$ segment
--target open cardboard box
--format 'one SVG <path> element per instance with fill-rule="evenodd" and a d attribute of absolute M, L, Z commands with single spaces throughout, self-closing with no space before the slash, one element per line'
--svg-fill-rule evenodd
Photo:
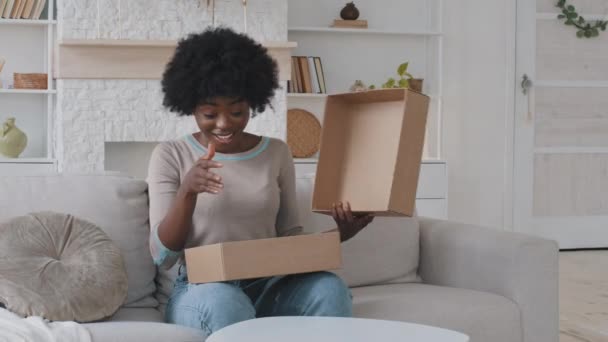
<path fill-rule="evenodd" d="M 334 232 L 242 241 L 227 242 L 186 249 L 185 254 L 188 278 L 189 283 L 203 283 L 263 277 L 337 269 L 341 267 L 341 250 L 339 232 Z"/>
<path fill-rule="evenodd" d="M 349 201 L 354 213 L 372 213 L 377 216 L 412 216 L 414 212 L 417 187 L 423 148 L 429 102 L 429 97 L 407 89 L 383 89 L 331 95 L 327 97 L 312 206 L 314 212 L 329 214 L 333 203 Z"/>

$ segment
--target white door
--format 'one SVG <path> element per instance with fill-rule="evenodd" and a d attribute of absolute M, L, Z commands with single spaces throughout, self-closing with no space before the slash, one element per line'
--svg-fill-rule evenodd
<path fill-rule="evenodd" d="M 575 27 L 564 25 L 564 20 L 556 20 L 560 9 L 555 7 L 557 0 L 517 0 L 516 96 L 514 126 L 514 183 L 513 224 L 515 230 L 538 235 L 558 241 L 561 249 L 603 247 L 608 247 L 608 31 L 601 32 L 598 38 L 577 38 Z M 573 0 L 566 3 L 575 5 L 578 13 L 584 14 L 585 19 L 607 18 L 608 0 L 577 1 Z M 524 74 L 528 77 L 527 88 Z"/>

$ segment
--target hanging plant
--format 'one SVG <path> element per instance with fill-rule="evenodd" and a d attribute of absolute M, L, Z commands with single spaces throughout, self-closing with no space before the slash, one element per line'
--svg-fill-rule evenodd
<path fill-rule="evenodd" d="M 575 7 L 571 5 L 567 5 L 565 0 L 559 0 L 556 6 L 562 10 L 562 13 L 558 15 L 558 19 L 565 19 L 565 25 L 573 26 L 577 28 L 578 30 L 576 34 L 578 38 L 590 38 L 599 36 L 600 30 L 605 31 L 608 25 L 608 21 L 600 20 L 595 21 L 591 22 L 587 22 L 584 18 L 577 13 Z"/>

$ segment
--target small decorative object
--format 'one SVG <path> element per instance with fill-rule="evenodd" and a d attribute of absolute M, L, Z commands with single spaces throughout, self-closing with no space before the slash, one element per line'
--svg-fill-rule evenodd
<path fill-rule="evenodd" d="M 417 78 L 411 78 L 413 79 L 409 79 L 409 84 L 408 88 L 410 89 L 418 92 L 422 92 L 423 84 L 423 79 Z"/>
<path fill-rule="evenodd" d="M 11 117 L 6 120 L 3 124 L 0 130 L 0 155 L 11 158 L 17 158 L 23 151 L 27 145 L 27 138 L 26 134 L 16 127 L 15 122 L 15 118 Z"/>
<path fill-rule="evenodd" d="M 368 89 L 366 85 L 360 80 L 356 80 L 353 84 L 349 89 L 352 92 L 364 91 Z"/>
<path fill-rule="evenodd" d="M 399 77 L 398 81 L 394 78 L 390 77 L 386 82 L 381 85 L 381 88 L 408 88 L 418 92 L 422 92 L 423 79 L 415 79 L 407 70 L 410 62 L 406 62 L 399 65 L 397 69 L 397 73 Z M 368 89 L 376 89 L 375 85 L 371 85 Z"/>
<path fill-rule="evenodd" d="M 13 73 L 14 83 L 14 89 L 47 89 L 47 79 L 48 75 L 45 73 Z"/>
<path fill-rule="evenodd" d="M 345 20 L 356 20 L 359 16 L 359 11 L 356 7 L 354 3 L 355 2 L 350 2 L 345 5 L 345 6 L 340 12 L 340 17 Z"/>
<path fill-rule="evenodd" d="M 356 20 L 359 16 L 359 11 L 356 7 L 353 2 L 348 2 L 345 6 L 340 12 L 340 17 L 344 20 L 335 19 L 332 27 L 341 28 L 367 28 L 367 20 Z"/>
<path fill-rule="evenodd" d="M 287 111 L 287 143 L 292 153 L 293 157 L 298 158 L 306 158 L 311 157 L 319 150 L 321 134 L 321 124 L 315 115 L 303 109 L 294 108 Z"/>
<path fill-rule="evenodd" d="M 591 38 L 599 36 L 599 31 L 606 31 L 608 25 L 608 21 L 604 20 L 599 20 L 591 22 L 587 22 L 584 18 L 577 13 L 575 7 L 572 5 L 567 5 L 565 0 L 559 0 L 556 6 L 563 11 L 558 15 L 558 19 L 565 19 L 565 25 L 576 27 L 578 29 L 576 34 L 578 38 Z"/>

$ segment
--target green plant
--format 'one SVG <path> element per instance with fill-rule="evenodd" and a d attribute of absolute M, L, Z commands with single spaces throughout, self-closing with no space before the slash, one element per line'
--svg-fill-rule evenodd
<path fill-rule="evenodd" d="M 605 31 L 608 25 L 608 21 L 599 20 L 592 22 L 588 22 L 581 16 L 577 13 L 575 7 L 571 5 L 567 5 L 565 0 L 559 0 L 556 6 L 562 10 L 562 13 L 558 15 L 558 19 L 565 19 L 565 25 L 572 26 L 576 27 L 578 30 L 576 34 L 578 38 L 590 38 L 599 36 L 599 31 Z"/>
<path fill-rule="evenodd" d="M 407 71 L 410 62 L 406 62 L 399 65 L 397 69 L 397 73 L 400 79 L 396 79 L 392 77 L 388 78 L 386 82 L 381 85 L 382 88 L 409 88 L 409 81 L 414 77 L 409 73 Z M 376 89 L 375 85 L 371 84 L 369 89 Z"/>

